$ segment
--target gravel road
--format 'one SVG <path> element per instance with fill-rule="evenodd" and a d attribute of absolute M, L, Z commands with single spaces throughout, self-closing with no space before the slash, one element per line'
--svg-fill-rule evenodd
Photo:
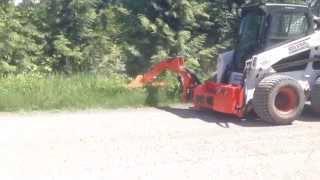
<path fill-rule="evenodd" d="M 320 117 L 314 117 L 307 111 L 300 120 L 289 126 L 272 126 L 250 119 L 241 122 L 233 118 L 209 112 L 196 112 L 185 107 L 161 108 L 127 109 L 104 111 L 31 113 L 12 114 L 8 113 L 0 113 L 0 180 L 20 179 L 25 180 L 44 180 L 48 179 L 65 180 L 190 180 L 241 179 L 246 180 L 273 179 L 293 179 L 320 180 Z"/>

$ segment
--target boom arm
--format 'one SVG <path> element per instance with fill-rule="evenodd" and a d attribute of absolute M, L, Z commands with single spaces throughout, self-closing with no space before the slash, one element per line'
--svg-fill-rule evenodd
<path fill-rule="evenodd" d="M 198 86 L 200 84 L 198 80 L 195 75 L 188 70 L 185 66 L 185 62 L 184 58 L 180 57 L 169 59 L 168 59 L 161 62 L 152 67 L 150 71 L 149 71 L 143 75 L 140 75 L 134 80 L 129 84 L 129 88 L 133 89 L 134 88 L 139 88 L 151 83 L 155 81 L 160 74 L 165 71 L 170 71 L 175 73 L 180 77 L 183 93 L 182 98 L 184 102 L 188 101 L 192 99 L 193 93 L 194 88 Z"/>

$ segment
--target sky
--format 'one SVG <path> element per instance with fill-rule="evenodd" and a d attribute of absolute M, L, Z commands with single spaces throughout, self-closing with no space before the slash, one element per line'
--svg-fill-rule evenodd
<path fill-rule="evenodd" d="M 17 4 L 21 2 L 23 0 L 14 0 L 15 2 L 15 4 Z"/>

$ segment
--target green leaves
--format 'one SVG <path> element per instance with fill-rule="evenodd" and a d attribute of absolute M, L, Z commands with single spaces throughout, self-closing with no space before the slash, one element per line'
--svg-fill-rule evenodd
<path fill-rule="evenodd" d="M 53 44 L 57 52 L 57 56 L 62 56 L 74 58 L 80 58 L 81 56 L 81 54 L 78 49 L 74 49 L 70 48 L 71 42 L 62 35 L 58 35 L 57 37 L 56 35 L 56 39 Z"/>
<path fill-rule="evenodd" d="M 140 26 L 138 31 L 142 33 L 144 39 L 149 39 L 145 44 L 139 45 L 143 48 L 140 49 L 141 53 L 146 55 L 144 61 L 149 64 L 151 58 L 151 64 L 156 63 L 169 56 L 186 56 L 190 61 L 194 61 L 192 65 L 194 69 L 199 68 L 199 69 L 208 73 L 215 70 L 214 64 L 216 60 L 217 54 L 227 47 L 225 46 L 218 46 L 227 40 L 232 38 L 234 32 L 231 25 L 228 21 L 232 23 L 233 15 L 227 10 L 227 6 L 221 1 L 210 1 L 202 0 L 198 1 L 194 0 L 165 1 L 151 0 L 146 2 L 144 7 L 141 7 L 140 13 L 137 15 Z M 143 52 L 147 49 L 143 47 L 148 47 L 148 53 Z M 197 64 L 199 65 L 197 67 L 193 66 Z"/>
<path fill-rule="evenodd" d="M 27 19 L 29 14 L 25 13 L 25 11 L 18 11 L 12 4 L 8 4 L 0 8 L 0 67 L 0 73 L 16 73 L 31 72 L 37 70 L 37 64 L 40 60 L 40 56 L 42 55 L 42 50 L 43 46 L 41 38 L 43 38 L 42 33 L 30 22 L 25 20 Z"/>
<path fill-rule="evenodd" d="M 119 74 L 133 75 L 142 73 L 153 64 L 172 56 L 184 56 L 188 58 L 190 67 L 201 72 L 209 73 L 214 70 L 217 54 L 227 48 L 231 47 L 235 29 L 236 15 L 229 11 L 227 5 L 224 0 L 181 0 L 177 1 L 171 0 L 103 0 L 41 0 L 40 2 L 32 1 L 26 1 L 18 6 L 14 6 L 12 2 L 7 1 L 0 4 L 0 59 L 2 69 L 0 73 L 4 72 L 11 73 L 40 72 L 65 72 L 69 73 L 84 72 L 102 73 L 106 75 Z"/>
<path fill-rule="evenodd" d="M 152 33 L 156 33 L 158 30 L 157 26 L 153 23 L 145 16 L 141 14 L 139 14 L 138 17 L 143 28 L 147 31 Z"/>

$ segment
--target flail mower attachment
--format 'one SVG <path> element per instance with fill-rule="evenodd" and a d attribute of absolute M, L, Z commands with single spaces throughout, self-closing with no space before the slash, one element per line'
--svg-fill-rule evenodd
<path fill-rule="evenodd" d="M 193 89 L 200 84 L 195 75 L 185 68 L 185 60 L 181 57 L 175 57 L 177 58 L 173 58 L 167 59 L 152 67 L 148 72 L 143 75 L 138 75 L 128 86 L 129 89 L 140 88 L 145 86 L 149 84 L 151 84 L 154 86 L 163 86 L 166 84 L 163 82 L 154 82 L 161 73 L 165 71 L 170 71 L 175 73 L 180 77 L 182 90 L 182 100 L 183 102 L 187 102 L 191 100 L 193 96 Z"/>
<path fill-rule="evenodd" d="M 156 65 L 152 67 L 150 71 L 142 75 L 137 76 L 127 87 L 131 89 L 137 88 L 141 88 L 148 84 L 152 84 L 160 74 L 165 71 L 170 71 L 176 73 L 180 77 L 182 90 L 182 101 L 184 102 L 193 101 L 194 108 L 201 109 L 209 109 L 218 112 L 235 115 L 239 117 L 244 117 L 244 108 L 245 104 L 244 91 L 242 87 L 243 86 L 235 85 L 218 83 L 207 81 L 203 84 L 201 84 L 196 76 L 190 71 L 185 67 L 185 61 L 183 57 L 178 57 L 165 60 Z M 161 82 L 152 85 L 159 86 L 165 85 Z"/>
<path fill-rule="evenodd" d="M 144 82 L 144 77 L 143 75 L 139 75 L 133 80 L 132 80 L 128 86 L 129 89 L 133 89 L 142 88 L 146 85 Z M 165 87 L 166 85 L 166 83 L 162 81 L 158 81 L 156 82 L 149 83 L 154 87 Z"/>

